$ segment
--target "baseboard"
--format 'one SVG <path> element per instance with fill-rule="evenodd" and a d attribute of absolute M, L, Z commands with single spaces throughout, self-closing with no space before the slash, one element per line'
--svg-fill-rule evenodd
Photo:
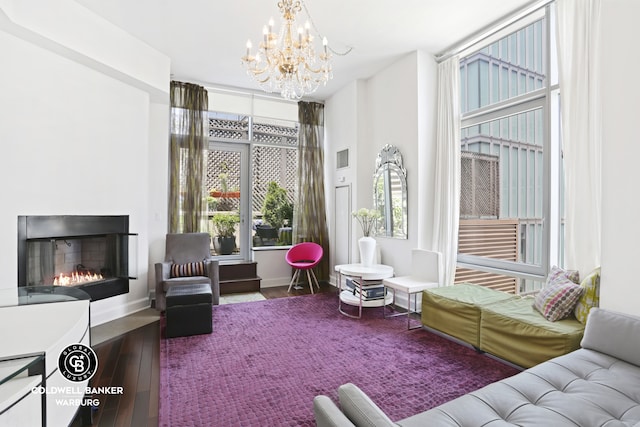
<path fill-rule="evenodd" d="M 150 302 L 148 296 L 134 301 L 128 302 L 123 305 L 119 304 L 112 308 L 107 310 L 99 310 L 101 311 L 91 309 L 91 325 L 92 327 L 100 325 L 104 323 L 118 319 L 150 307 Z"/>
<path fill-rule="evenodd" d="M 283 277 L 264 279 L 262 279 L 260 288 L 268 288 L 277 287 L 288 286 L 291 280 L 291 277 L 283 276 Z"/>

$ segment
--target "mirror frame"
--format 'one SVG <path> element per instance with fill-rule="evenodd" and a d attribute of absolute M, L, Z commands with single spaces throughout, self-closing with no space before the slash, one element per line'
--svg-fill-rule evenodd
<path fill-rule="evenodd" d="M 376 228 L 376 236 L 404 239 L 408 239 L 407 202 L 407 188 L 406 171 L 403 165 L 402 155 L 397 147 L 387 144 L 382 149 L 378 155 L 376 161 L 376 170 L 373 176 L 373 206 L 381 215 Z M 393 177 L 392 175 L 396 175 L 400 182 L 401 200 L 401 219 L 398 227 L 394 227 L 394 223 L 398 224 L 394 217 L 394 210 L 391 181 Z M 379 193 L 379 188 L 378 181 L 383 178 L 382 195 Z M 384 199 L 384 204 L 382 205 L 377 202 Z"/>

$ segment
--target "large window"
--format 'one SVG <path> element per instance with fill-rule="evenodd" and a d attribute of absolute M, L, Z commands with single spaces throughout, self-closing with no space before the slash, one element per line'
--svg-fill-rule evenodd
<path fill-rule="evenodd" d="M 209 112 L 209 149 L 207 158 L 205 188 L 208 195 L 208 226 L 214 242 L 214 251 L 216 255 L 234 256 L 248 259 L 248 248 L 252 246 L 271 246 L 291 243 L 291 227 L 296 187 L 298 136 L 298 123 L 290 121 L 215 112 Z M 224 225 L 235 241 L 231 252 L 216 243 Z M 248 164 L 243 163 L 244 156 L 247 152 Z"/>
<path fill-rule="evenodd" d="M 550 237 L 558 234 L 559 227 L 549 224 L 559 219 L 559 154 L 557 133 L 551 131 L 558 113 L 558 102 L 551 102 L 559 90 L 549 72 L 555 67 L 552 49 L 553 38 L 549 33 L 550 8 L 545 8 L 504 29 L 482 47 L 463 54 L 460 62 L 461 92 L 461 190 L 458 268 L 455 283 L 470 281 L 505 291 L 519 293 L 538 289 L 553 257 L 557 256 L 560 239 Z"/>

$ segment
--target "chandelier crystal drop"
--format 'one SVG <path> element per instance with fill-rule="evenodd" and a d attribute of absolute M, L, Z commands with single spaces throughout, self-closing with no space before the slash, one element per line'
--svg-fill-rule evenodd
<path fill-rule="evenodd" d="M 282 0 L 277 3 L 283 18 L 283 23 L 278 36 L 274 32 L 274 22 L 272 18 L 263 29 L 263 38 L 254 57 L 252 50 L 252 45 L 250 39 L 247 43 L 246 55 L 242 57 L 242 61 L 246 68 L 249 75 L 267 92 L 279 92 L 284 99 L 299 99 L 305 95 L 313 93 L 321 84 L 326 84 L 333 76 L 330 62 L 331 56 L 329 52 L 326 37 L 322 40 L 323 46 L 321 51 L 317 56 L 314 47 L 314 38 L 310 31 L 311 26 L 308 22 L 304 26 L 296 26 L 296 14 L 302 10 L 301 1 L 297 0 Z"/>

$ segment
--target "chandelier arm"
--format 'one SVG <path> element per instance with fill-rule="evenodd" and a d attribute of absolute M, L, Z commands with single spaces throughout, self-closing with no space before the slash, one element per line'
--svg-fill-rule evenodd
<path fill-rule="evenodd" d="M 305 62 L 304 64 L 304 68 L 308 71 L 314 74 L 320 74 L 325 72 L 322 67 L 316 68 L 318 69 L 313 69 L 309 64 Z"/>
<path fill-rule="evenodd" d="M 254 77 L 256 81 L 257 82 L 262 85 L 263 84 L 267 83 L 270 79 L 270 76 L 268 75 L 263 79 L 258 78 L 257 74 L 256 76 L 255 74 Z"/>
<path fill-rule="evenodd" d="M 256 75 L 262 74 L 268 71 L 270 67 L 270 64 L 267 60 L 267 62 L 263 68 L 253 67 L 252 68 L 251 63 L 247 63 L 247 70 Z M 251 61 L 254 62 L 256 61 Z"/>
<path fill-rule="evenodd" d="M 265 73 L 269 69 L 264 69 L 260 70 L 256 69 L 251 69 L 249 70 L 253 75 L 256 79 L 257 79 Z M 267 73 L 267 75 L 267 81 L 269 78 Z"/>

